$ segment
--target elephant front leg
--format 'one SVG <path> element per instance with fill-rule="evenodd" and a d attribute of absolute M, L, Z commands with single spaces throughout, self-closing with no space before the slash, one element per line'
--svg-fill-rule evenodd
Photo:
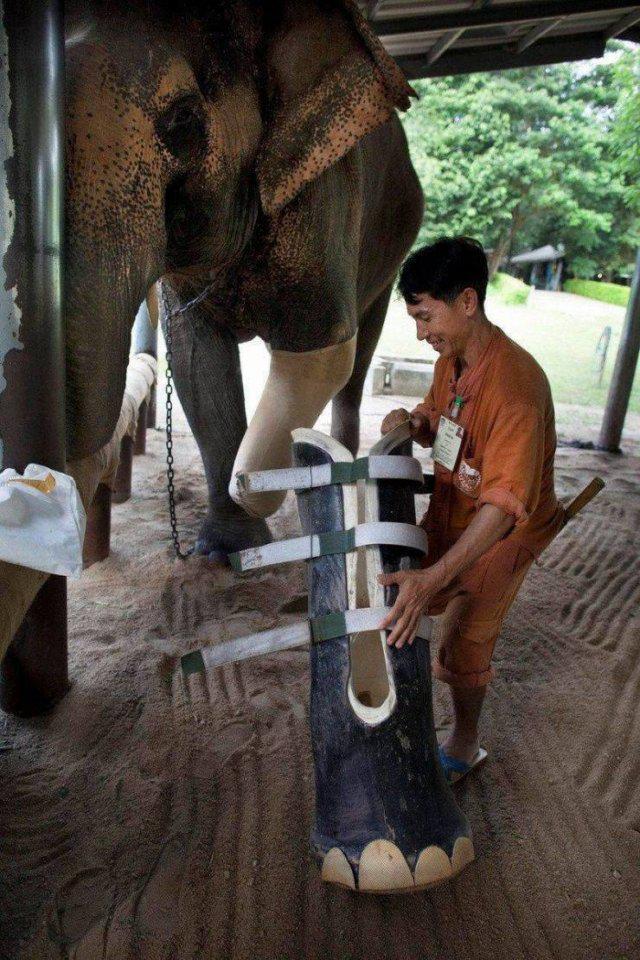
<path fill-rule="evenodd" d="M 201 454 L 208 488 L 208 511 L 197 538 L 195 552 L 219 561 L 226 561 L 228 554 L 252 546 L 258 546 L 271 540 L 269 528 L 263 519 L 250 516 L 230 498 L 228 490 L 234 461 L 247 428 L 238 341 L 232 333 L 213 324 L 200 306 L 171 318 L 172 355 L 172 369 L 178 395 Z M 172 295 L 166 302 L 175 312 L 176 300 Z M 167 329 L 165 312 L 161 310 L 163 329 L 166 337 Z"/>
<path fill-rule="evenodd" d="M 272 350 L 269 376 L 258 406 L 237 453 L 230 489 L 230 493 L 239 505 L 256 517 L 272 515 L 278 508 L 286 496 L 283 492 L 267 493 L 249 493 L 237 481 L 237 474 L 289 467 L 291 463 L 291 434 L 296 428 L 312 427 L 326 405 L 345 384 L 352 374 L 357 336 L 348 340 L 317 349 L 301 352 Z"/>

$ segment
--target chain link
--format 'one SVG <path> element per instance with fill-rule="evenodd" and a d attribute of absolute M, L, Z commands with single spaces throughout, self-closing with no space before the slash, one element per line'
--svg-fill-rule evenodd
<path fill-rule="evenodd" d="M 208 286 L 194 299 L 176 310 L 170 310 L 165 287 L 161 284 L 161 294 L 165 320 L 166 372 L 166 467 L 171 536 L 176 556 L 184 561 L 194 553 L 194 547 L 189 548 L 186 552 L 181 549 L 176 514 L 174 475 L 173 438 L 173 425 L 172 418 L 173 408 L 172 397 L 173 393 L 172 344 L 171 322 L 173 318 L 179 316 L 198 304 L 210 293 L 212 285 Z"/>

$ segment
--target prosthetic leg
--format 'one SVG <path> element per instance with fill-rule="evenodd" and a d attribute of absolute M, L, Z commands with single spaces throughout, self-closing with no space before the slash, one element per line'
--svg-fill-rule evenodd
<path fill-rule="evenodd" d="M 427 546 L 425 533 L 415 525 L 414 492 L 423 479 L 419 463 L 407 454 L 408 428 L 404 425 L 380 440 L 367 457 L 355 461 L 347 449 L 331 438 L 310 429 L 293 432 L 294 468 L 240 475 L 236 481 L 252 494 L 295 488 L 305 536 L 242 551 L 230 558 L 239 571 L 304 557 L 309 561 L 309 621 L 204 649 L 182 658 L 185 672 L 210 668 L 222 663 L 311 642 L 310 726 L 316 777 L 316 819 L 310 842 L 325 881 L 363 892 L 392 893 L 428 888 L 452 877 L 474 858 L 469 824 L 457 806 L 440 767 L 432 713 L 428 618 L 422 618 L 415 642 L 398 650 L 387 645 L 386 632 L 378 628 L 394 597 L 377 584 L 378 573 L 419 567 Z M 359 524 L 357 481 L 364 481 L 363 519 Z M 358 592 L 358 547 L 362 564 Z"/>
<path fill-rule="evenodd" d="M 311 687 L 310 720 L 316 779 L 316 821 L 311 838 L 312 848 L 321 865 L 323 880 L 363 891 L 390 892 L 425 888 L 451 877 L 474 858 L 469 826 L 454 800 L 439 765 L 433 715 L 427 627 L 412 645 L 398 650 L 387 645 L 385 630 L 365 629 L 311 647 Z M 309 564 L 309 614 L 312 619 L 356 608 L 356 553 L 315 557 Z M 298 492 L 298 503 L 303 529 L 309 533 L 341 531 L 358 523 L 356 484 L 343 484 Z M 415 524 L 414 485 L 405 479 L 369 479 L 365 480 L 365 523 Z M 376 575 L 420 566 L 422 550 L 400 544 L 366 546 L 366 582 L 370 607 L 391 606 L 396 596 L 384 596 Z M 295 431 L 294 463 L 304 466 L 350 461 L 350 454 L 335 441 L 311 431 Z M 372 448 L 370 457 L 391 454 L 399 439 L 395 431 Z"/>

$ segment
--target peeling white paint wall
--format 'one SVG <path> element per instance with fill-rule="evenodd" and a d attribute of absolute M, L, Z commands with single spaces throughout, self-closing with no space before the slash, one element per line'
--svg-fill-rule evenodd
<path fill-rule="evenodd" d="M 4 376 L 4 359 L 11 349 L 24 349 L 19 339 L 21 312 L 16 302 L 17 289 L 15 285 L 7 290 L 7 279 L 4 266 L 4 258 L 13 236 L 15 224 L 15 205 L 8 192 L 6 177 L 6 162 L 13 154 L 13 139 L 9 124 L 10 94 L 8 68 L 8 38 L 4 27 L 2 3 L 0 1 L 0 394 L 6 387 L 6 380 Z M 0 470 L 3 465 L 3 442 L 0 436 Z"/>

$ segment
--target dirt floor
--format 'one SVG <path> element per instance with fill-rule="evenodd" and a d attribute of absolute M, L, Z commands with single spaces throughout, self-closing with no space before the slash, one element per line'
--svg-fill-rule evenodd
<path fill-rule="evenodd" d="M 182 684 L 176 655 L 207 641 L 225 639 L 296 619 L 278 610 L 304 588 L 304 567 L 238 576 L 196 559 L 176 562 L 169 547 L 161 433 L 152 433 L 147 455 L 136 459 L 133 498 L 114 510 L 112 556 L 70 586 L 70 646 L 72 689 L 56 711 L 46 718 L 20 722 L 3 716 L 0 761 L 0 956 L 14 960 L 250 960 L 485 960 L 637 960 L 640 956 L 640 656 L 639 459 L 561 448 L 557 458 L 557 489 L 567 498 L 598 473 L 607 480 L 606 490 L 554 543 L 530 574 L 509 618 L 497 651 L 498 675 L 488 694 L 483 740 L 491 760 L 456 793 L 474 829 L 477 859 L 458 879 L 429 893 L 393 898 L 368 897 L 323 887 L 306 848 L 313 813 L 314 789 L 307 721 L 308 693 L 307 652 L 301 650 L 221 669 L 205 683 Z M 193 538 L 204 501 L 199 459 L 192 439 L 183 431 L 177 438 L 178 513 L 185 542 Z M 383 410 L 398 404 L 391 397 L 371 400 L 365 412 L 365 440 L 372 443 Z M 290 499 L 273 523 L 277 537 L 292 535 L 298 522 Z M 440 730 L 451 720 L 446 690 L 437 683 L 436 710 Z"/>

